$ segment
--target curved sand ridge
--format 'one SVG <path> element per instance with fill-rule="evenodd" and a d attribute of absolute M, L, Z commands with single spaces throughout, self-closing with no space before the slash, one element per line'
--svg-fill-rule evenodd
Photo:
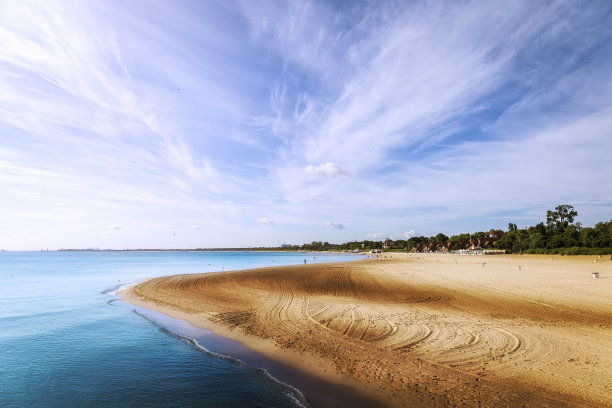
<path fill-rule="evenodd" d="M 347 263 L 268 268 L 224 273 L 174 276 L 149 280 L 132 288 L 129 296 L 182 312 L 195 324 L 207 325 L 211 322 L 231 333 L 272 341 L 276 347 L 291 351 L 294 365 L 315 367 L 320 371 L 340 375 L 344 380 L 377 394 L 386 405 L 401 406 L 612 406 L 612 261 L 595 257 L 501 256 L 478 257 L 472 256 L 396 255 L 392 258 Z M 591 279 L 591 271 L 599 271 L 602 279 Z"/>

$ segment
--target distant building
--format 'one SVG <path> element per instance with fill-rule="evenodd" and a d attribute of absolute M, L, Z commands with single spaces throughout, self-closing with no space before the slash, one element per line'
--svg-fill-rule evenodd
<path fill-rule="evenodd" d="M 494 239 L 501 239 L 501 238 L 504 234 L 505 233 L 501 230 L 495 230 L 491 229 L 488 234 L 488 237 Z"/>
<path fill-rule="evenodd" d="M 505 250 L 501 249 L 486 249 L 484 250 L 483 251 L 483 255 L 501 255 L 506 253 Z"/>

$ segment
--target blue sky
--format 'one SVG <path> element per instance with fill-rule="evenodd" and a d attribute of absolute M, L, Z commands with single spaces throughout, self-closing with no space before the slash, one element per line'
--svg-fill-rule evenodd
<path fill-rule="evenodd" d="M 506 227 L 509 221 L 523 227 L 545 220 L 545 211 L 563 203 L 573 204 L 584 226 L 612 218 L 612 5 L 606 1 L 475 1 L 375 1 L 371 2 L 287 1 L 1 1 L 0 10 L 0 249 L 76 248 L 192 248 L 298 244 L 315 240 L 334 242 L 468 232 Z"/>

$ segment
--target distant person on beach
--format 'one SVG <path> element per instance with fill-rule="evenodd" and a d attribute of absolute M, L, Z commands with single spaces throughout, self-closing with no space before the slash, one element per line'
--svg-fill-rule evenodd
<path fill-rule="evenodd" d="M 307 263 L 305 258 L 304 260 L 304 264 L 306 264 Z"/>

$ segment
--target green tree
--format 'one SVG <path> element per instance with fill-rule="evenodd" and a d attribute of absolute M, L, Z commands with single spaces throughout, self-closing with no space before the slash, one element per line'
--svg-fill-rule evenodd
<path fill-rule="evenodd" d="M 487 233 L 480 231 L 478 232 L 476 232 L 473 234 L 471 236 L 472 239 L 476 240 L 480 238 L 485 238 L 487 235 Z"/>
<path fill-rule="evenodd" d="M 319 250 L 322 249 L 322 242 L 320 241 L 312 241 L 310 245 L 311 249 L 315 250 Z"/>
<path fill-rule="evenodd" d="M 573 225 L 568 225 L 562 234 L 563 246 L 566 247 L 573 247 L 578 246 L 581 244 L 579 231 L 577 227 Z"/>
<path fill-rule="evenodd" d="M 608 247 L 612 247 L 612 219 L 608 222 L 600 222 L 595 225 L 593 229 L 596 235 L 593 238 L 592 246 L 602 248 Z"/>
<path fill-rule="evenodd" d="M 426 238 L 422 236 L 417 236 L 419 237 L 412 237 L 407 240 L 406 245 L 410 250 L 420 244 L 423 243 L 427 242 L 427 238 Z"/>
<path fill-rule="evenodd" d="M 547 244 L 547 248 L 550 249 L 562 248 L 563 246 L 563 240 L 561 235 L 559 234 L 555 234 L 548 239 Z"/>
<path fill-rule="evenodd" d="M 523 229 L 524 230 L 517 230 L 516 233 L 516 239 L 513 244 L 512 248 L 513 252 L 519 252 L 528 249 L 530 244 L 529 234 L 527 230 Z"/>
<path fill-rule="evenodd" d="M 454 250 L 465 249 L 469 242 L 470 238 L 470 234 L 465 233 L 453 236 L 450 237 L 451 246 L 451 250 Z"/>
<path fill-rule="evenodd" d="M 546 232 L 546 228 L 543 222 L 539 222 L 534 228 L 535 232 L 541 234 L 542 236 L 546 236 L 547 230 Z"/>
<path fill-rule="evenodd" d="M 598 246 L 594 243 L 596 243 L 597 234 L 595 230 L 593 228 L 587 227 L 586 228 L 582 228 L 580 232 L 580 240 L 583 247 L 587 247 L 588 248 Z"/>
<path fill-rule="evenodd" d="M 578 214 L 571 205 L 563 204 L 556 207 L 554 211 L 548 210 L 546 215 L 547 225 L 551 231 L 556 232 L 562 233 L 566 229 L 568 225 L 572 223 Z"/>
<path fill-rule="evenodd" d="M 530 234 L 529 238 L 530 242 L 529 245 L 529 249 L 536 249 L 545 248 L 546 246 L 546 237 L 540 233 L 539 232 L 535 232 L 531 234 Z"/>
<path fill-rule="evenodd" d="M 449 240 L 448 236 L 442 233 L 438 233 L 435 237 L 435 242 L 441 245 L 445 245 Z"/>
<path fill-rule="evenodd" d="M 506 249 L 512 251 L 514 247 L 518 237 L 518 230 L 510 230 L 509 232 L 504 235 L 496 245 L 496 247 L 500 248 L 501 249 Z"/>

